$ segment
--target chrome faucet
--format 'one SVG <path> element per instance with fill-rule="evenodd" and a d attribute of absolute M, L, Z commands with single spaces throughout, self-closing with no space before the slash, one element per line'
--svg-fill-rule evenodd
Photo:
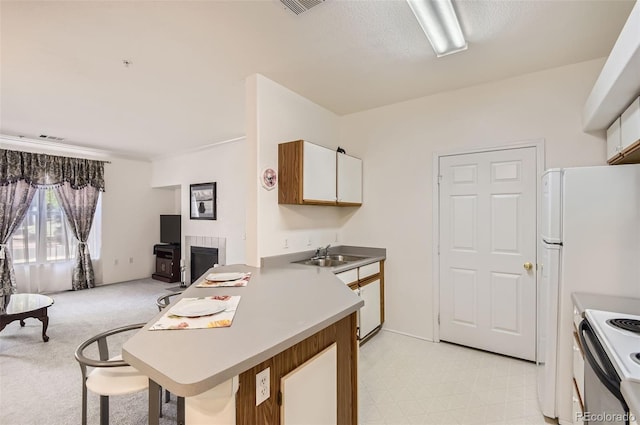
<path fill-rule="evenodd" d="M 329 244 L 325 247 L 321 247 L 317 248 L 313 257 L 315 259 L 328 257 L 329 253 L 330 244 Z M 322 253 L 324 250 L 324 255 L 322 255 Z"/>

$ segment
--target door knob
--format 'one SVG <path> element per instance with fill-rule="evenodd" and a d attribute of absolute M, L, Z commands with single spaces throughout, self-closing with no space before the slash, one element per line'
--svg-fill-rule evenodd
<path fill-rule="evenodd" d="M 528 262 L 525 262 L 523 266 L 525 270 L 529 271 L 531 270 L 533 266 L 532 263 Z"/>

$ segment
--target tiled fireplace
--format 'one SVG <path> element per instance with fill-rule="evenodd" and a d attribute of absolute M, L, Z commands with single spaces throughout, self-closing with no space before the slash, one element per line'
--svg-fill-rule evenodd
<path fill-rule="evenodd" d="M 226 265 L 226 238 L 198 236 L 185 236 L 185 256 L 187 261 L 185 261 L 185 275 L 192 278 L 188 281 L 192 283 L 203 273 L 207 270 L 210 262 L 222 265 Z M 193 275 L 198 273 L 198 277 Z M 194 265 L 191 261 L 195 261 Z"/>

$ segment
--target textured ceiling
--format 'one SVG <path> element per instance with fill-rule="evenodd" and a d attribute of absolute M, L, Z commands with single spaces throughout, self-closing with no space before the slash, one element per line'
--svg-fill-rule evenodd
<path fill-rule="evenodd" d="M 251 74 L 260 73 L 340 115 L 502 78 L 607 56 L 635 1 L 489 1 L 479 0 L 454 2 L 469 44 L 468 51 L 437 59 L 405 1 L 352 1 L 330 0 L 297 17 L 274 0 L 254 1 L 1 1 L 0 6 L 0 134 L 34 137 L 44 134 L 64 138 L 64 142 L 147 158 L 193 148 L 244 135 L 244 80 Z"/>

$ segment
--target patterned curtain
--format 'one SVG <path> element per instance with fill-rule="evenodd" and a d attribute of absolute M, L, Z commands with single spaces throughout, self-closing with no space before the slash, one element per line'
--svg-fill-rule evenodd
<path fill-rule="evenodd" d="M 35 187 L 50 187 L 60 185 L 67 181 L 73 189 L 80 189 L 87 186 L 91 186 L 103 191 L 105 187 L 104 180 L 104 162 L 77 158 L 73 158 L 0 149 L 0 185 L 23 180 Z"/>
<path fill-rule="evenodd" d="M 23 180 L 21 180 L 0 186 L 0 314 L 5 312 L 10 300 L 10 295 L 16 292 L 15 275 L 10 252 L 6 245 L 9 238 L 20 224 L 24 218 L 28 210 L 34 195 L 37 189 Z"/>
<path fill-rule="evenodd" d="M 15 278 L 9 252 L 4 245 L 23 219 L 37 187 L 54 187 L 58 198 L 65 212 L 76 237 L 79 241 L 77 258 L 72 281 L 72 289 L 80 289 L 93 287 L 95 282 L 92 264 L 86 242 L 92 223 L 99 192 L 104 190 L 104 162 L 91 160 L 0 149 L 0 221 L 0 297 L 0 313 L 8 305 L 10 294 L 15 292 Z"/>
<path fill-rule="evenodd" d="M 79 242 L 77 247 L 76 262 L 74 269 L 72 280 L 72 288 L 75 290 L 91 288 L 95 286 L 95 281 L 94 272 L 87 243 L 93 220 L 100 191 L 96 188 L 91 186 L 87 186 L 81 189 L 73 189 L 69 183 L 65 182 L 63 185 L 55 187 L 54 191 L 59 202 L 65 213 L 67 220 L 74 235 Z"/>

